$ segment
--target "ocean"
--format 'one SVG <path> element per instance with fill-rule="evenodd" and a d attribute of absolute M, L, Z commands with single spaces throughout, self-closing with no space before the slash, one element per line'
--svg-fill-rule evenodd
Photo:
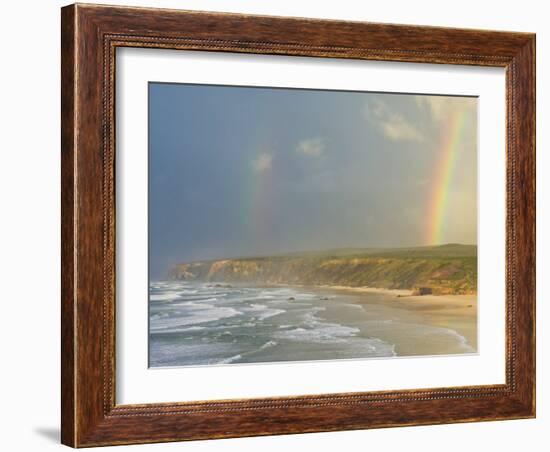
<path fill-rule="evenodd" d="M 149 367 L 192 366 L 297 361 L 373 358 L 444 353 L 470 353 L 475 350 L 456 331 L 427 324 L 414 314 L 389 307 L 394 296 L 376 293 L 358 295 L 320 288 L 244 286 L 210 282 L 168 281 L 152 281 L 149 288 Z"/>

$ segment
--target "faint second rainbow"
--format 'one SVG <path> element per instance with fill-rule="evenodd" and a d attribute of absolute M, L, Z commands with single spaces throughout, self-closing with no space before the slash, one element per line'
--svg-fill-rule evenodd
<path fill-rule="evenodd" d="M 433 182 L 429 196 L 428 207 L 428 217 L 426 243 L 433 245 L 443 244 L 445 236 L 445 228 L 448 215 L 450 186 L 455 171 L 459 147 L 465 127 L 467 114 L 464 108 L 459 111 L 454 112 L 444 126 L 440 148 L 441 156 L 436 165 L 434 171 Z"/>

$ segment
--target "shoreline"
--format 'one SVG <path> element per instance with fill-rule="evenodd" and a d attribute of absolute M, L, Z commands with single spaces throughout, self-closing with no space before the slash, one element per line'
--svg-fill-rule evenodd
<path fill-rule="evenodd" d="M 320 288 L 333 290 L 360 293 L 377 293 L 390 295 L 394 295 L 397 297 L 408 297 L 412 296 L 413 291 L 408 289 L 391 289 L 359 286 L 361 287 L 344 286 L 334 285 L 321 285 L 317 286 L 311 286 Z"/>
<path fill-rule="evenodd" d="M 362 287 L 330 286 L 326 285 L 308 286 L 294 286 L 316 291 L 329 291 L 335 294 L 341 294 L 353 297 L 355 303 L 365 310 L 378 312 L 377 316 L 385 315 L 391 318 L 402 318 L 411 323 L 444 329 L 453 331 L 465 339 L 464 349 L 470 348 L 469 353 L 478 353 L 477 341 L 478 337 L 477 324 L 477 294 L 459 295 L 412 295 L 412 290 Z M 446 354 L 439 351 L 429 353 L 428 350 L 434 347 L 426 341 L 418 341 L 415 345 L 407 344 L 408 335 L 406 331 L 395 333 L 392 339 L 396 344 L 400 356 L 419 356 L 431 354 Z M 332 301 L 347 303 L 351 300 L 339 300 L 337 296 Z M 368 296 L 377 294 L 383 296 L 379 298 Z M 453 351 L 448 353 L 455 354 L 459 352 Z M 384 321 L 381 316 L 380 321 Z M 409 351 L 414 348 L 414 352 Z"/>
<path fill-rule="evenodd" d="M 154 306 L 162 311 L 170 310 L 177 321 L 181 316 L 184 328 L 171 334 L 158 334 L 150 336 L 163 363 L 175 363 L 220 362 L 240 356 L 235 363 L 305 361 L 402 357 L 460 356 L 477 353 L 477 295 L 432 295 L 412 296 L 410 290 L 397 290 L 366 287 L 357 287 L 273 284 L 248 286 L 252 289 L 244 292 L 236 284 L 230 288 L 218 290 L 198 282 L 196 289 L 179 293 L 178 284 L 155 289 L 174 298 L 190 299 L 192 308 L 189 313 L 180 312 L 185 304 L 158 303 Z M 201 307 L 202 296 L 213 297 L 212 292 L 219 292 L 220 304 L 209 300 Z M 164 347 L 176 347 L 180 355 L 168 356 Z M 166 328 L 173 328 L 175 324 L 170 318 Z M 188 328 L 196 324 L 205 324 L 199 328 Z M 154 321 L 164 322 L 165 316 Z"/>
<path fill-rule="evenodd" d="M 336 285 L 315 285 L 270 283 L 250 286 L 260 288 L 287 288 L 296 291 L 297 295 L 283 295 L 289 301 L 300 300 L 300 293 L 308 293 L 315 296 L 308 301 L 322 309 L 314 314 L 332 325 L 340 325 L 357 329 L 357 337 L 365 339 L 379 339 L 394 346 L 396 356 L 416 357 L 442 355 L 464 355 L 478 352 L 477 294 L 463 295 L 412 295 L 412 290 L 365 287 L 352 287 Z M 280 347 L 262 351 L 262 360 L 268 358 L 278 361 L 275 357 L 280 352 Z M 291 325 L 293 320 L 285 320 L 285 324 Z M 239 284 L 229 285 L 237 289 Z M 270 305 L 266 299 L 263 304 Z"/>
<path fill-rule="evenodd" d="M 343 291 L 361 293 L 376 293 L 394 295 L 401 297 L 407 297 L 412 296 L 412 290 L 406 289 L 391 289 L 360 286 L 357 287 L 353 286 L 325 285 L 292 284 L 276 283 L 269 283 L 265 286 L 282 287 L 291 287 L 303 289 L 317 290 L 321 289 L 326 290 Z"/>
<path fill-rule="evenodd" d="M 477 312 L 477 294 L 470 294 L 412 295 L 413 289 L 392 289 L 360 286 L 320 285 L 292 284 L 272 283 L 267 286 L 293 288 L 315 292 L 326 292 L 352 296 L 356 305 L 360 306 L 365 310 L 387 310 L 386 315 L 407 318 L 412 323 L 451 330 L 465 339 L 466 344 L 472 349 L 469 353 L 477 353 L 478 349 Z M 415 353 L 403 352 L 404 349 L 415 348 L 404 343 L 399 347 L 401 356 L 420 356 L 430 354 L 445 354 L 440 352 L 426 353 L 420 351 L 431 348 L 427 343 L 417 343 Z M 328 300 L 331 301 L 349 303 L 350 300 L 340 300 L 336 297 Z M 380 294 L 380 298 L 369 296 Z M 401 338 L 397 338 L 397 342 L 403 342 Z M 378 321 L 385 321 L 381 317 Z"/>

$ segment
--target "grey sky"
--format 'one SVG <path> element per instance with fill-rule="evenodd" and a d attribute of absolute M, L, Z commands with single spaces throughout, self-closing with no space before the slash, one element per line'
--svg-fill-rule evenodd
<path fill-rule="evenodd" d="M 455 161 L 451 172 L 442 232 L 443 242 L 476 243 L 477 155 L 477 100 L 472 98 L 404 95 L 308 90 L 232 87 L 150 83 L 149 88 L 149 238 L 151 277 L 163 277 L 170 266 L 177 262 L 227 257 L 276 254 L 288 251 L 373 246 L 404 246 L 429 244 L 430 200 L 439 183 L 438 173 L 453 122 L 459 111 L 465 121 L 461 133 L 455 137 Z"/>

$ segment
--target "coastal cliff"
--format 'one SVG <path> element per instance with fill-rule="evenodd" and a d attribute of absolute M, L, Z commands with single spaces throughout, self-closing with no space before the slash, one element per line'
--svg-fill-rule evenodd
<path fill-rule="evenodd" d="M 391 289 L 406 289 L 435 294 L 471 294 L 477 292 L 477 246 L 451 244 L 442 246 L 390 249 L 351 249 L 287 254 L 278 256 L 226 259 L 176 264 L 170 271 L 169 278 L 176 280 L 196 280 L 235 283 L 306 285 L 327 285 L 357 287 L 371 287 Z"/>

